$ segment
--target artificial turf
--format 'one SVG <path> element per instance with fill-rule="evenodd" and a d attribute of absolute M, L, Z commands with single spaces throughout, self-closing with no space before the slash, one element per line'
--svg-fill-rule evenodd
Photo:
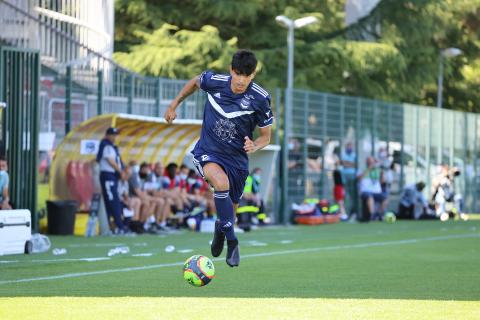
<path fill-rule="evenodd" d="M 0 297 L 0 319 L 23 319 L 26 312 L 40 320 L 46 314 L 54 316 L 48 319 L 78 318 L 101 319 L 156 319 L 185 318 L 216 319 L 228 312 L 228 318 L 253 318 L 290 319 L 294 318 L 401 319 L 480 319 L 480 221 L 425 222 L 412 222 L 353 224 L 348 223 L 311 227 L 294 226 L 265 228 L 240 235 L 242 260 L 239 268 L 230 269 L 222 259 L 215 259 L 216 277 L 207 287 L 195 288 L 184 281 L 181 272 L 183 260 L 194 254 L 209 255 L 209 242 L 211 235 L 185 231 L 167 236 L 107 237 L 88 238 L 76 237 L 51 237 L 53 248 L 67 248 L 67 254 L 55 256 L 50 252 L 28 256 L 0 256 Z M 131 249 L 128 254 L 107 257 L 108 249 L 125 244 Z M 174 253 L 165 253 L 166 245 L 174 245 L 176 249 Z M 152 254 L 149 256 L 134 256 L 139 254 Z M 93 258 L 90 262 L 80 259 Z M 88 316 L 92 313 L 99 317 Z"/>

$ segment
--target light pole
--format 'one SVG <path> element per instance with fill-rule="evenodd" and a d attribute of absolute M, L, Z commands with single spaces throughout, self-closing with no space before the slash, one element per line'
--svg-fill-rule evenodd
<path fill-rule="evenodd" d="M 289 124 L 291 118 L 290 116 L 292 112 L 292 95 L 294 72 L 294 29 L 298 29 L 318 21 L 317 17 L 309 16 L 294 20 L 282 15 L 275 18 L 276 22 L 288 29 L 287 41 L 288 47 L 288 57 L 287 80 L 286 100 L 284 112 L 284 134 L 282 148 L 282 160 L 283 164 L 281 176 L 282 176 L 282 206 L 279 218 L 279 223 L 285 223 L 288 209 L 288 186 L 287 188 L 288 182 L 288 134 L 290 125 Z"/>
<path fill-rule="evenodd" d="M 276 21 L 282 26 L 287 28 L 288 30 L 287 42 L 288 46 L 288 59 L 287 82 L 287 89 L 293 89 L 293 76 L 294 68 L 293 64 L 294 58 L 294 29 L 298 29 L 316 22 L 319 20 L 313 16 L 309 16 L 301 18 L 294 20 L 288 18 L 288 17 L 282 15 L 276 17 Z"/>
<path fill-rule="evenodd" d="M 452 47 L 451 48 L 447 48 L 440 51 L 440 58 L 439 67 L 437 97 L 437 107 L 442 109 L 443 91 L 443 85 L 444 63 L 444 59 L 446 58 L 450 58 L 455 57 L 462 54 L 462 50 Z"/>

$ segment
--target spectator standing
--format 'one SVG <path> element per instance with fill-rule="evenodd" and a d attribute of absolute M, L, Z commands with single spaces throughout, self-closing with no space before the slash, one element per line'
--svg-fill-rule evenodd
<path fill-rule="evenodd" d="M 346 205 L 348 206 L 349 210 L 349 217 L 354 213 L 358 213 L 357 206 L 357 171 L 356 166 L 357 156 L 353 148 L 353 142 L 347 142 L 344 149 L 341 154 L 342 174 L 343 181 L 348 201 Z"/>
<path fill-rule="evenodd" d="M 8 164 L 5 158 L 4 157 L 0 157 L 0 209 L 3 210 L 7 210 L 12 209 L 11 204 L 10 206 L 9 189 L 9 183 Z"/>
<path fill-rule="evenodd" d="M 122 219 L 122 206 L 118 191 L 118 184 L 122 171 L 123 166 L 118 148 L 115 144 L 116 139 L 119 133 L 118 128 L 111 127 L 106 130 L 105 137 L 101 140 L 96 159 L 100 167 L 100 182 L 105 205 L 106 212 L 109 219 L 113 217 L 116 227 L 116 233 L 123 233 L 126 231 Z"/>
<path fill-rule="evenodd" d="M 334 185 L 333 192 L 333 196 L 335 200 L 338 204 L 340 208 L 340 214 L 342 219 L 344 220 L 348 218 L 347 214 L 346 216 L 345 205 L 344 201 L 345 199 L 345 192 L 343 180 L 341 172 L 341 171 L 338 167 L 334 169 L 333 174 Z"/>

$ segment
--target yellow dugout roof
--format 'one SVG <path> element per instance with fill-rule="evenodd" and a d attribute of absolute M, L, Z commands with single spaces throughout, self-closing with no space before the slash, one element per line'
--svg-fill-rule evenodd
<path fill-rule="evenodd" d="M 116 127 L 120 130 L 116 143 L 119 148 L 124 164 L 134 159 L 139 163 L 144 161 L 150 163 L 161 161 L 164 165 L 170 162 L 181 164 L 185 156 L 193 147 L 200 135 L 202 120 L 177 120 L 172 124 L 167 124 L 163 119 L 150 117 L 125 114 L 108 114 L 94 117 L 84 122 L 70 132 L 57 148 L 51 170 L 50 189 L 50 198 L 54 200 L 73 199 L 67 180 L 67 167 L 73 163 L 87 163 L 95 160 L 98 143 L 104 136 L 108 127 Z"/>

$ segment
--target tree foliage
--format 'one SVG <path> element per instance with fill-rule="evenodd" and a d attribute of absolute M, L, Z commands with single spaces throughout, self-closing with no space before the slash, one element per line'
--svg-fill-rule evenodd
<path fill-rule="evenodd" d="M 221 0 L 161 0 L 116 0 L 116 61 L 143 74 L 179 78 L 190 78 L 206 68 L 226 72 L 232 53 L 238 48 L 249 48 L 256 52 L 261 62 L 261 70 L 258 74 L 259 82 L 270 88 L 285 86 L 287 53 L 285 29 L 276 24 L 275 16 L 283 14 L 293 19 L 313 14 L 320 22 L 295 31 L 295 87 L 395 101 L 434 105 L 436 100 L 438 70 L 441 49 L 449 47 L 458 47 L 464 52 L 460 57 L 445 59 L 444 107 L 472 111 L 480 111 L 480 95 L 478 88 L 480 81 L 480 0 L 382 0 L 369 15 L 353 25 L 345 27 L 344 1 L 332 0 Z"/>

